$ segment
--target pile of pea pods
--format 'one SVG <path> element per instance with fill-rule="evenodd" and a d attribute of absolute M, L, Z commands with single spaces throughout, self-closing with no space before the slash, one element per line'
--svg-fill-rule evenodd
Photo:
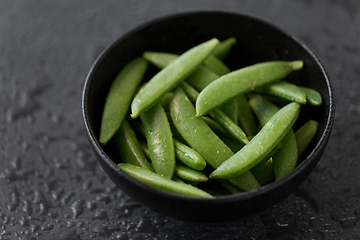
<path fill-rule="evenodd" d="M 295 131 L 293 126 L 297 119 L 302 105 L 320 106 L 322 102 L 321 96 L 316 90 L 296 85 L 286 81 L 286 76 L 295 71 L 300 71 L 304 64 L 302 60 L 286 61 L 271 61 L 259 63 L 231 71 L 223 61 L 231 51 L 237 40 L 233 36 L 223 41 L 214 38 L 195 46 L 180 55 L 171 53 L 147 51 L 124 66 L 112 83 L 105 102 L 100 130 L 99 142 L 104 145 L 110 140 L 114 141 L 120 157 L 118 165 L 121 170 L 146 184 L 165 191 L 188 196 L 209 198 L 229 194 L 236 194 L 255 189 L 284 177 L 296 167 L 298 159 L 312 141 L 318 129 L 318 122 L 311 119 Z M 144 76 L 150 66 L 159 70 L 146 82 Z"/>

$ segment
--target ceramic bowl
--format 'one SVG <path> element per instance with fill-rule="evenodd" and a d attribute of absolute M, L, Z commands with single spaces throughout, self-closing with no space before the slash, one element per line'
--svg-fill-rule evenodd
<path fill-rule="evenodd" d="M 119 188 L 134 200 L 154 211 L 170 217 L 188 221 L 205 222 L 212 222 L 229 221 L 253 215 L 272 207 L 294 192 L 305 180 L 314 169 L 321 157 L 329 139 L 334 119 L 334 98 L 331 84 L 324 68 L 317 57 L 300 39 L 264 20 L 244 14 L 220 11 L 198 11 L 176 14 L 160 18 L 144 24 L 123 35 L 104 50 L 93 65 L 88 75 L 83 89 L 82 106 L 83 119 L 87 135 L 94 153 L 103 169 Z M 100 124 L 105 99 L 110 86 L 116 75 L 125 64 L 134 58 L 142 55 L 143 51 L 160 51 L 180 54 L 192 47 L 214 37 L 223 40 L 229 37 L 237 37 L 237 42 L 230 54 L 224 61 L 232 70 L 255 63 L 272 60 L 304 60 L 304 69 L 289 76 L 289 81 L 304 86 L 316 89 L 322 95 L 323 103 L 320 107 L 303 106 L 297 123 L 298 127 L 311 117 L 319 122 L 319 129 L 310 147 L 299 160 L 298 166 L 289 174 L 280 180 L 251 191 L 240 194 L 223 196 L 212 199 L 204 199 L 182 196 L 162 191 L 149 186 L 131 177 L 119 169 L 116 164 L 121 161 L 111 140 L 107 145 L 103 146 L 98 143 Z"/>

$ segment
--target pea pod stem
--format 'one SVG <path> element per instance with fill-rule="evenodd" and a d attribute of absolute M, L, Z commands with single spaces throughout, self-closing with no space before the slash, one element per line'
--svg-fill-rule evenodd
<path fill-rule="evenodd" d="M 131 105 L 131 117 L 134 118 L 138 117 L 141 113 L 148 109 L 152 106 L 167 92 L 174 88 L 179 82 L 183 80 L 199 67 L 207 57 L 211 54 L 215 47 L 219 44 L 219 40 L 215 38 L 210 40 L 196 46 L 187 51 L 181 55 L 176 60 L 160 71 L 151 79 L 147 83 L 137 94 L 134 98 Z"/>
<path fill-rule="evenodd" d="M 266 155 L 270 153 L 273 148 L 278 145 L 294 124 L 300 112 L 300 104 L 292 102 L 279 110 L 264 126 L 254 137 L 250 142 L 234 155 L 219 166 L 215 171 L 210 174 L 210 178 L 229 178 L 238 176 L 248 171 L 259 163 Z"/>
<path fill-rule="evenodd" d="M 133 177 L 146 184 L 164 191 L 170 192 L 187 196 L 205 198 L 212 198 L 212 196 L 206 192 L 189 184 L 186 184 L 168 179 L 162 176 L 147 169 L 142 168 L 128 163 L 120 163 L 118 165 L 120 169 L 128 174 Z"/>
<path fill-rule="evenodd" d="M 140 84 L 147 69 L 148 63 L 143 58 L 139 57 L 134 59 L 124 66 L 122 70 L 118 74 L 110 87 L 105 103 L 101 123 L 99 141 L 104 146 L 114 135 L 120 127 L 122 122 L 123 121 L 128 110 L 129 110 L 131 101 L 136 90 Z"/>
<path fill-rule="evenodd" d="M 208 113 L 212 109 L 219 106 L 225 102 L 239 94 L 240 94 L 252 91 L 255 87 L 262 86 L 268 83 L 270 83 L 285 77 L 292 71 L 301 69 L 303 65 L 303 61 L 293 61 L 289 62 L 283 61 L 271 61 L 269 62 L 260 63 L 245 67 L 222 76 L 210 84 L 204 89 L 200 93 L 196 103 L 196 116 L 199 117 Z"/>

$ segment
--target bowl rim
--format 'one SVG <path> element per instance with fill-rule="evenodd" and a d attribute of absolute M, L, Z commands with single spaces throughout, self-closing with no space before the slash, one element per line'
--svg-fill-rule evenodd
<path fill-rule="evenodd" d="M 333 88 L 327 73 L 323 65 L 315 54 L 303 40 L 283 28 L 276 25 L 264 18 L 238 11 L 204 9 L 206 10 L 190 10 L 171 13 L 156 17 L 138 25 L 125 33 L 112 42 L 101 52 L 92 65 L 89 71 L 84 84 L 81 102 L 82 116 L 86 132 L 89 140 L 96 151 L 106 163 L 106 164 L 122 177 L 136 185 L 140 188 L 154 193 L 160 196 L 166 195 L 169 200 L 176 200 L 190 201 L 196 203 L 206 203 L 210 204 L 227 203 L 248 200 L 255 197 L 258 197 L 265 192 L 274 190 L 294 178 L 300 172 L 308 166 L 312 161 L 317 153 L 323 149 L 327 143 L 333 125 L 335 113 L 335 101 Z M 146 28 L 157 23 L 180 17 L 195 15 L 199 14 L 219 14 L 236 15 L 263 24 L 280 32 L 290 38 L 303 48 L 315 61 L 325 79 L 329 96 L 329 107 L 326 124 L 320 139 L 312 150 L 302 162 L 296 166 L 296 168 L 287 175 L 277 181 L 267 184 L 256 189 L 237 194 L 233 194 L 208 198 L 192 197 L 169 192 L 152 187 L 132 177 L 120 169 L 115 162 L 111 160 L 97 140 L 93 131 L 90 126 L 87 108 L 88 97 L 88 93 L 94 73 L 105 57 L 122 41 L 138 31 Z"/>

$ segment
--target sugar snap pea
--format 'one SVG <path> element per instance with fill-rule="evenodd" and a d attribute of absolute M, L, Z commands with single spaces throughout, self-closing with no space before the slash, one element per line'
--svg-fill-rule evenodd
<path fill-rule="evenodd" d="M 318 128 L 319 124 L 318 122 L 312 119 L 311 119 L 298 129 L 295 133 L 297 143 L 298 151 L 298 155 L 301 156 L 313 139 L 314 138 Z"/>
<path fill-rule="evenodd" d="M 234 155 L 219 166 L 215 171 L 210 174 L 210 178 L 229 178 L 239 176 L 257 165 L 262 159 L 268 155 L 275 146 L 277 146 L 284 137 L 289 131 L 295 122 L 300 112 L 300 103 L 292 102 L 279 110 L 250 141 L 250 142 Z"/>
<path fill-rule="evenodd" d="M 226 146 L 224 142 L 215 134 L 202 118 L 195 118 L 195 109 L 183 90 L 179 86 L 175 92 L 174 98 L 170 104 L 170 114 L 176 128 L 189 145 L 202 155 L 209 165 L 216 169 L 223 162 L 233 155 L 233 153 L 230 148 Z M 246 173 L 235 179 L 230 179 L 230 182 L 244 190 L 250 190 L 259 187 L 260 185 L 251 173 Z"/>
<path fill-rule="evenodd" d="M 221 65 L 225 65 L 223 63 L 219 63 L 219 61 L 213 59 L 217 58 L 209 56 L 207 60 L 204 61 L 203 66 L 200 67 L 184 80 L 196 89 L 196 90 L 200 91 L 216 79 L 220 76 L 214 72 L 213 70 L 218 72 Z M 143 54 L 143 57 L 158 68 L 162 69 L 173 62 L 178 58 L 178 55 L 170 53 L 160 52 L 156 52 L 148 51 Z M 237 124 L 238 118 L 238 108 L 236 99 L 231 99 L 219 107 L 223 111 Z M 222 74 L 228 73 L 231 70 L 227 69 L 223 69 L 221 73 Z"/>
<path fill-rule="evenodd" d="M 214 119 L 232 136 L 241 142 L 247 145 L 248 141 L 248 140 L 245 133 L 237 124 L 232 121 L 232 119 L 219 109 L 214 109 L 209 112 L 210 116 Z M 180 84 L 182 88 L 193 103 L 195 103 L 197 98 L 200 94 L 193 88 L 185 82 L 184 82 Z"/>
<path fill-rule="evenodd" d="M 209 179 L 202 173 L 186 166 L 182 164 L 177 163 L 176 166 L 175 171 L 175 175 L 180 178 L 187 181 L 200 182 L 207 182 Z"/>
<path fill-rule="evenodd" d="M 267 94 L 277 96 L 285 99 L 290 101 L 294 101 L 304 105 L 307 101 L 306 93 L 298 86 L 294 84 L 288 82 L 282 81 L 278 81 L 271 84 L 267 84 L 267 85 L 261 87 L 255 88 L 255 92 L 259 92 L 263 94 Z"/>
<path fill-rule="evenodd" d="M 203 119 L 215 133 L 219 136 L 228 136 L 228 134 L 225 129 L 214 120 L 213 119 L 206 116 L 202 116 Z"/>
<path fill-rule="evenodd" d="M 213 53 L 213 55 L 217 57 L 222 60 L 226 58 L 228 56 L 232 49 L 235 44 L 236 44 L 237 40 L 235 37 L 231 37 L 225 40 L 220 42 L 220 43 L 215 49 Z"/>
<path fill-rule="evenodd" d="M 301 60 L 288 62 L 286 61 L 273 61 L 260 63 L 245 67 L 222 76 L 210 84 L 200 92 L 199 96 L 196 103 L 196 113 L 197 117 L 204 115 L 214 108 L 220 105 L 239 94 L 249 92 L 255 88 L 275 81 L 283 78 L 293 71 L 302 69 L 303 63 Z"/>
<path fill-rule="evenodd" d="M 249 142 L 246 135 L 242 129 L 235 123 L 224 113 L 220 110 L 218 109 L 214 109 L 209 112 L 210 116 L 214 119 L 232 136 L 241 142 L 245 144 Z M 197 91 L 185 82 L 182 82 L 180 85 L 192 102 L 196 102 L 196 100 L 199 94 Z"/>
<path fill-rule="evenodd" d="M 282 142 L 283 143 L 280 149 L 276 152 L 272 158 L 273 160 L 274 167 L 275 179 L 278 180 L 285 176 L 289 173 L 296 167 L 297 163 L 298 155 L 298 151 L 296 138 L 293 129 L 291 129 L 288 133 L 284 138 Z"/>
<path fill-rule="evenodd" d="M 261 126 L 264 126 L 270 119 L 279 109 L 279 107 L 263 98 L 259 97 L 251 97 L 249 100 L 249 104 L 254 113 L 258 120 Z"/>
<path fill-rule="evenodd" d="M 147 169 L 142 168 L 128 163 L 118 163 L 119 168 L 131 176 L 137 179 L 142 182 L 151 186 L 165 191 L 183 195 L 195 197 L 207 198 L 211 198 L 213 196 L 204 191 L 189 184 L 186 184 L 168 179 L 162 176 Z"/>
<path fill-rule="evenodd" d="M 165 177 L 166 178 L 171 179 L 173 176 L 175 168 L 175 153 L 172 132 L 168 121 L 167 116 L 164 110 L 160 104 L 156 104 L 156 105 L 141 114 L 140 117 L 144 125 L 147 143 L 150 151 L 150 158 L 155 172 Z"/>
<path fill-rule="evenodd" d="M 304 87 L 300 86 L 300 90 L 301 88 L 306 94 L 307 103 L 314 106 L 320 106 L 322 103 L 322 99 L 321 94 L 317 91 L 311 88 Z"/>
<path fill-rule="evenodd" d="M 156 67 L 160 69 L 162 69 L 164 68 L 176 60 L 179 56 L 179 55 L 171 53 L 163 52 L 145 51 L 143 54 L 143 58 L 145 59 Z"/>
<path fill-rule="evenodd" d="M 176 60 L 179 56 L 179 55 L 171 53 L 163 52 L 159 52 L 148 51 L 144 52 L 143 57 L 155 66 L 161 69 L 166 67 L 168 65 Z M 230 70 L 221 60 L 216 57 L 212 55 L 209 56 L 204 60 L 203 64 L 206 68 L 210 69 L 219 76 L 223 75 L 229 72 L 230 72 Z"/>
<path fill-rule="evenodd" d="M 118 151 L 123 162 L 130 163 L 153 171 L 153 170 L 148 161 L 142 149 L 134 131 L 132 129 L 130 125 L 127 120 L 124 120 L 116 134 L 114 136 L 114 140 Z"/>
<path fill-rule="evenodd" d="M 174 138 L 174 143 L 176 155 L 177 159 L 187 166 L 193 169 L 198 170 L 203 170 L 206 166 L 206 162 L 202 156 L 194 150 L 186 145 L 175 139 Z"/>
<path fill-rule="evenodd" d="M 202 156 L 194 150 L 186 145 L 180 141 L 174 138 L 173 140 L 175 149 L 175 153 L 176 159 L 177 159 L 187 166 L 193 169 L 198 170 L 203 170 L 206 166 L 206 162 Z M 145 132 L 144 128 L 142 124 L 137 123 L 136 126 L 137 130 L 142 137 L 145 138 Z M 150 159 L 150 154 L 146 144 L 144 144 L 139 141 L 142 149 L 147 157 Z"/>
<path fill-rule="evenodd" d="M 213 55 L 211 55 L 204 61 L 203 65 L 208 68 L 210 69 L 218 75 L 221 76 L 230 72 L 230 69 L 219 59 Z"/>
<path fill-rule="evenodd" d="M 127 64 L 126 64 L 116 77 L 111 86 L 108 93 L 105 103 L 101 122 L 99 142 L 104 145 L 110 140 L 119 128 L 130 106 L 131 101 L 136 90 L 142 80 L 147 68 L 148 64 L 143 58 L 136 58 Z"/>
<path fill-rule="evenodd" d="M 220 43 L 218 39 L 214 38 L 192 48 L 181 55 L 173 62 L 169 65 L 160 71 L 151 79 L 146 84 L 136 95 L 133 100 L 131 104 L 131 117 L 134 118 L 138 117 L 141 113 L 148 109 L 152 106 L 167 92 L 174 88 L 176 84 L 183 80 L 199 67 L 207 57 L 211 54 L 215 47 Z"/>
<path fill-rule="evenodd" d="M 169 103 L 170 103 L 172 98 L 174 94 L 173 92 L 167 92 L 160 100 L 159 102 L 163 107 L 165 111 L 168 111 L 169 109 Z"/>
<path fill-rule="evenodd" d="M 244 94 L 240 94 L 236 96 L 236 98 L 238 105 L 238 118 L 239 126 L 243 129 L 247 136 L 254 136 L 257 132 L 257 127 L 255 122 L 255 118 L 251 110 L 247 99 L 245 95 Z"/>
<path fill-rule="evenodd" d="M 297 163 L 298 154 L 297 145 L 293 129 L 290 129 L 289 133 L 286 135 L 278 147 L 274 148 L 270 155 L 267 156 L 264 160 L 268 159 L 272 156 L 273 164 L 273 168 L 276 180 L 280 179 L 294 169 Z M 262 98 L 251 98 L 250 102 L 253 109 L 255 113 L 258 118 L 261 125 L 264 126 L 269 120 L 279 109 L 276 105 Z"/>
<path fill-rule="evenodd" d="M 251 170 L 252 173 L 258 181 L 262 186 L 269 183 L 270 182 L 275 178 L 273 162 L 273 159 L 271 158 L 270 157 L 267 161 L 261 164 L 259 164 L 252 169 Z"/>

